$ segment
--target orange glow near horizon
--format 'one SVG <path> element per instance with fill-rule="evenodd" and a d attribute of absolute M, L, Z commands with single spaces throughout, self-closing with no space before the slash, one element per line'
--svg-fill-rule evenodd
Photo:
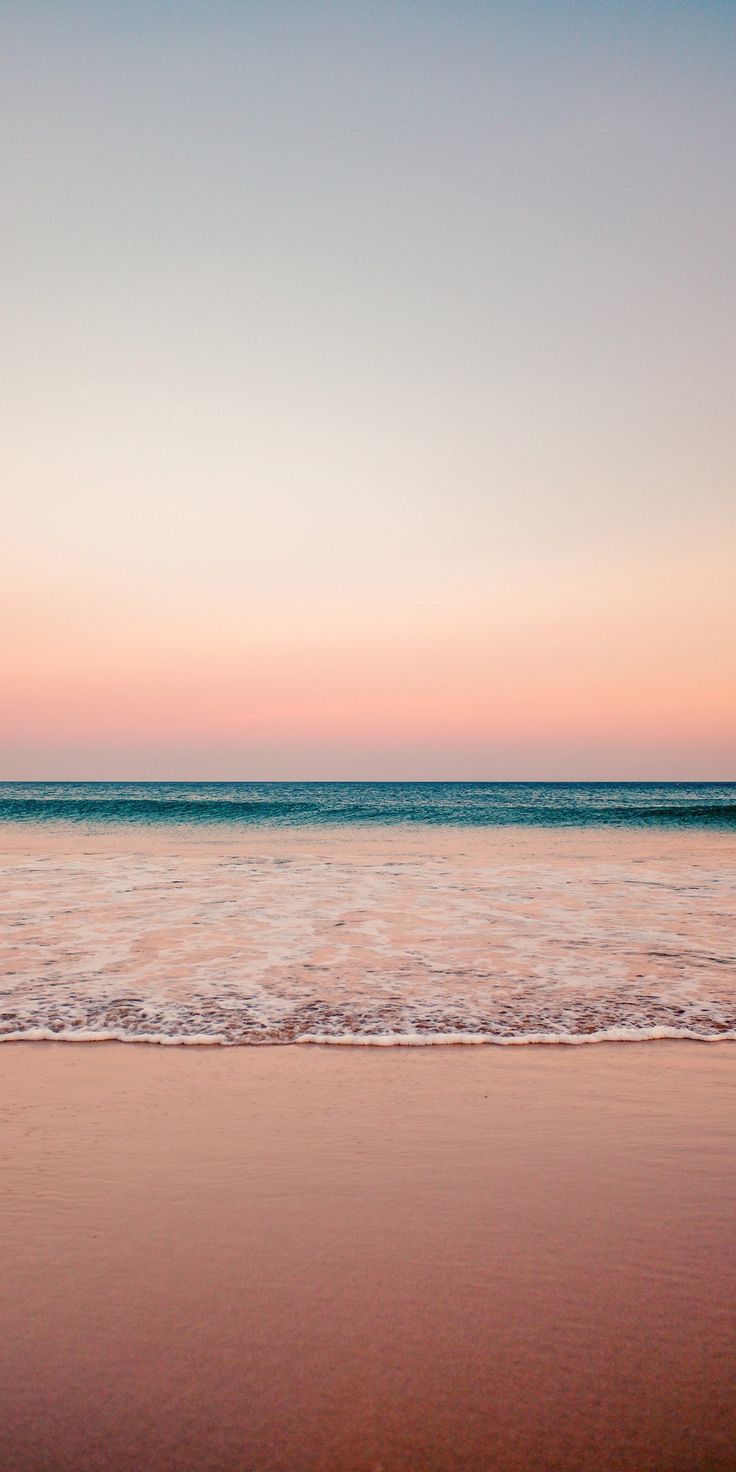
<path fill-rule="evenodd" d="M 736 693 L 729 666 L 730 629 L 719 597 L 709 594 L 704 569 L 699 587 L 690 579 L 688 596 L 698 613 L 680 596 L 669 608 L 646 609 L 631 595 L 627 608 L 570 588 L 566 605 L 552 603 L 546 623 L 534 608 L 523 618 L 482 598 L 475 607 L 415 610 L 411 621 L 402 607 L 372 624 L 348 608 L 344 619 L 293 622 L 248 635 L 248 623 L 218 627 L 215 620 L 145 627 L 90 619 L 87 637 L 77 637 L 76 619 L 18 638 L 5 671 L 3 735 L 7 748 L 34 752 L 35 746 L 59 749 L 61 766 L 46 775 L 66 775 L 75 746 L 98 749 L 102 770 L 128 744 L 133 764 L 119 776 L 153 774 L 198 776 L 204 760 L 208 775 L 244 776 L 311 775 L 298 769 L 300 749 L 323 776 L 338 754 L 342 773 L 358 777 L 407 775 L 413 751 L 424 776 L 518 776 L 515 757 L 532 761 L 535 775 L 556 775 L 567 749 L 590 775 L 605 775 L 612 758 L 625 774 L 637 775 L 637 752 L 648 775 L 654 753 L 674 751 L 678 775 L 724 776 L 736 722 Z M 582 598 L 587 618 L 576 617 L 577 599 Z"/>
<path fill-rule="evenodd" d="M 126 6 L 71 8 L 62 0 L 39 21 L 31 7 L 11 6 L 7 17 L 6 264 L 0 283 L 6 422 L 0 470 L 0 779 L 32 777 L 736 777 L 736 462 L 733 432 L 733 92 L 720 10 L 598 7 L 581 30 L 573 7 L 413 6 L 389 14 L 360 4 L 334 16 L 316 7 L 163 7 L 144 28 Z"/>

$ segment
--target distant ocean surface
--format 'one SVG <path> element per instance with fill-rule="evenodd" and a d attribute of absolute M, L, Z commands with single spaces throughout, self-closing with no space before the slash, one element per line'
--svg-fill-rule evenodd
<path fill-rule="evenodd" d="M 0 1040 L 39 1039 L 144 1041 L 169 1044 L 273 1044 L 286 1042 L 373 1045 L 576 1043 L 655 1038 L 736 1039 L 736 784 L 258 783 L 0 783 Z"/>
<path fill-rule="evenodd" d="M 0 783 L 0 822 L 213 823 L 304 825 L 385 824 L 577 826 L 598 825 L 736 826 L 736 783 L 477 783 L 473 782 L 147 783 L 69 783 Z"/>

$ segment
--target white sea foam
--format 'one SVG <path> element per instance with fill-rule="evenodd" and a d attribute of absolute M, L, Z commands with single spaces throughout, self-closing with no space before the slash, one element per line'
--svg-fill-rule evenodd
<path fill-rule="evenodd" d="M 574 1045 L 655 1039 L 733 1040 L 736 1036 L 736 965 L 733 917 L 736 912 L 736 836 L 616 834 L 524 835 L 492 832 L 412 835 L 386 830 L 365 839 L 346 832 L 314 840 L 270 839 L 249 852 L 223 838 L 141 851 L 139 834 L 116 831 L 114 845 L 91 853 L 87 836 L 33 852 L 9 848 L 0 859 L 0 1040 L 117 1041 L 194 1046 L 288 1044 L 375 1047 Z"/>
<path fill-rule="evenodd" d="M 707 1034 L 692 1029 L 654 1026 L 649 1028 L 615 1027 L 592 1033 L 534 1033 L 503 1036 L 496 1034 L 453 1033 L 331 1034 L 308 1034 L 286 1039 L 269 1039 L 259 1043 L 252 1040 L 235 1040 L 208 1034 L 137 1034 L 114 1029 L 98 1032 L 82 1029 L 67 1029 L 60 1031 L 39 1027 L 0 1035 L 0 1043 L 39 1042 L 56 1042 L 80 1044 L 102 1044 L 111 1042 L 172 1047 L 313 1046 L 373 1048 L 411 1048 L 472 1046 L 499 1047 L 576 1046 L 609 1043 L 643 1043 L 660 1040 L 677 1041 L 685 1040 L 703 1043 L 736 1041 L 736 1029 Z"/>
<path fill-rule="evenodd" d="M 297 1043 L 327 1046 L 376 1047 L 479 1046 L 546 1046 L 555 1045 L 572 1046 L 618 1042 L 637 1043 L 660 1040 L 689 1040 L 701 1042 L 736 1041 L 736 1029 L 710 1034 L 699 1033 L 692 1029 L 680 1029 L 669 1027 L 634 1028 L 630 1027 L 615 1027 L 592 1033 L 534 1033 L 503 1036 L 496 1034 L 473 1034 L 463 1033 L 362 1035 L 311 1035 L 298 1038 Z"/>

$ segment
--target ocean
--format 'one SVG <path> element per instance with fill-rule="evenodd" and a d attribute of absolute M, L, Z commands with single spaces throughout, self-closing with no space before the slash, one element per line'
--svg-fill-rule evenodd
<path fill-rule="evenodd" d="M 0 1040 L 41 1039 L 230 1045 L 296 1043 L 380 1045 L 587 1043 L 655 1038 L 736 1039 L 736 784 L 696 783 L 3 783 L 0 787 Z"/>

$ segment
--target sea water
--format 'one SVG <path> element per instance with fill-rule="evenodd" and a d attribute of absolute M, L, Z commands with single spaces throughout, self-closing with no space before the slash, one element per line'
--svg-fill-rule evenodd
<path fill-rule="evenodd" d="M 284 1042 L 379 1045 L 571 1043 L 654 1038 L 736 1039 L 736 784 L 230 783 L 0 783 L 0 1039 L 116 1039 L 165 1043 L 264 1044 Z"/>

